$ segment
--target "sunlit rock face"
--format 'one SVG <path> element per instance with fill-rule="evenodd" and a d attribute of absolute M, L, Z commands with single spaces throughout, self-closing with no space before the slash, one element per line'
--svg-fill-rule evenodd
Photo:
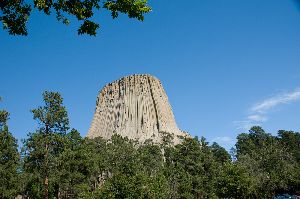
<path fill-rule="evenodd" d="M 156 78 L 150 75 L 131 75 L 108 84 L 100 91 L 96 104 L 96 108 L 91 126 L 87 136 L 90 138 L 99 137 L 110 139 L 113 134 L 116 133 L 124 137 L 126 136 L 131 139 L 136 139 L 142 142 L 148 139 L 152 139 L 155 143 L 160 143 L 164 132 L 169 133 L 174 135 L 174 142 L 177 143 L 180 141 L 178 137 L 188 135 L 178 129 L 176 123 L 173 113 L 166 94 L 160 81 Z"/>

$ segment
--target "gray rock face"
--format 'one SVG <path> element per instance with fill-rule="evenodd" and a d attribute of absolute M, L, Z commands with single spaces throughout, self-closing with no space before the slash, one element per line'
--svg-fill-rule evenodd
<path fill-rule="evenodd" d="M 137 139 L 141 142 L 150 139 L 157 143 L 161 142 L 162 136 L 162 132 L 170 133 L 174 135 L 174 142 L 177 143 L 179 142 L 178 136 L 186 136 L 187 134 L 179 130 L 177 127 L 173 113 L 166 94 L 160 81 L 155 77 L 148 75 L 133 75 L 131 76 L 123 77 L 121 79 L 108 84 L 101 90 L 97 99 L 95 112 L 93 120 L 87 136 L 90 138 L 98 137 L 102 137 L 105 139 L 110 139 L 113 134 L 116 133 L 124 137 L 126 136 L 131 139 Z"/>

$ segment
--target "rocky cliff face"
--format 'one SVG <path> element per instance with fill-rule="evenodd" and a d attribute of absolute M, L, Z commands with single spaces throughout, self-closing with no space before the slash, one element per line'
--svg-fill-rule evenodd
<path fill-rule="evenodd" d="M 154 142 L 161 142 L 162 132 L 172 133 L 175 137 L 174 142 L 177 143 L 179 142 L 178 136 L 186 136 L 187 134 L 179 130 L 177 127 L 173 113 L 166 94 L 159 80 L 153 76 L 147 75 L 134 75 L 130 76 L 124 77 L 107 85 L 101 90 L 97 99 L 94 117 L 90 129 L 87 136 L 91 138 L 98 137 L 102 137 L 109 140 L 113 134 L 116 133 L 124 137 L 126 136 L 131 139 L 137 139 L 141 142 L 151 138 Z"/>

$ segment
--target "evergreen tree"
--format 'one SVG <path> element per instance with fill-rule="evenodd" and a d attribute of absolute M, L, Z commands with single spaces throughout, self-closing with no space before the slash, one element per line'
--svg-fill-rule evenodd
<path fill-rule="evenodd" d="M 9 117 L 9 113 L 4 110 L 0 110 L 0 199 L 8 199 L 16 197 L 18 192 L 18 175 L 17 171 L 19 163 L 19 157 L 17 141 L 9 131 L 7 121 Z"/>
<path fill-rule="evenodd" d="M 168 177 L 170 185 L 170 198 L 211 198 L 216 197 L 214 193 L 214 186 L 216 178 L 216 166 L 213 155 L 207 143 L 203 137 L 199 141 L 197 137 L 193 139 L 191 138 L 185 138 L 182 143 L 177 145 L 173 148 L 170 148 L 170 151 L 166 155 L 166 174 Z"/>
<path fill-rule="evenodd" d="M 57 168 L 56 172 L 57 180 L 59 183 L 60 193 L 60 197 L 64 199 L 67 198 L 78 198 L 80 194 L 82 195 L 86 192 L 93 191 L 92 186 L 97 180 L 97 174 L 95 174 L 95 167 L 96 160 L 98 155 L 88 148 L 87 148 L 85 144 L 85 140 L 80 136 L 79 132 L 73 129 L 64 136 L 64 140 L 65 145 L 64 149 L 57 158 Z"/>
<path fill-rule="evenodd" d="M 294 193 L 299 190 L 300 184 L 298 177 L 300 175 L 299 152 L 300 140 L 298 132 L 280 130 L 277 137 L 265 132 L 261 127 L 252 127 L 249 133 L 243 133 L 237 136 L 235 160 L 231 161 L 230 156 L 226 150 L 215 142 L 211 145 L 203 138 L 182 138 L 182 142 L 174 146 L 171 134 L 163 133 L 162 144 L 156 144 L 149 140 L 142 143 L 114 134 L 110 140 L 105 140 L 101 138 L 90 139 L 81 137 L 78 131 L 73 129 L 68 133 L 68 117 L 60 94 L 47 91 L 43 94 L 45 105 L 31 111 L 40 125 L 35 133 L 30 133 L 24 143 L 22 152 L 23 156 L 22 169 L 17 170 L 19 159 L 16 141 L 8 131 L 7 122 L 9 114 L 5 111 L 0 111 L 0 162 L 0 175 L 5 177 L 0 179 L 0 199 L 16 197 L 18 187 L 17 180 L 25 181 L 22 186 L 25 198 L 52 198 L 61 199 L 74 198 L 83 199 L 114 198 L 118 199 L 129 198 L 151 198 L 188 199 L 223 198 L 239 199 L 254 198 L 273 198 L 276 194 L 287 193 Z M 18 178 L 17 171 L 21 172 L 21 178 Z"/>
<path fill-rule="evenodd" d="M 274 194 L 285 193 L 290 191 L 290 186 L 297 178 L 297 165 L 295 159 L 291 153 L 284 147 L 280 143 L 277 138 L 267 133 L 260 127 L 252 127 L 249 134 L 242 134 L 238 136 L 238 141 L 236 145 L 237 149 L 237 159 L 238 163 L 244 166 L 247 170 L 249 174 L 255 182 L 255 186 L 256 197 L 263 198 L 270 198 L 274 196 Z"/>
<path fill-rule="evenodd" d="M 216 187 L 217 195 L 221 198 L 241 199 L 256 198 L 254 194 L 253 196 L 254 188 L 254 183 L 246 168 L 239 164 L 227 162 L 223 165 L 218 177 L 218 181 L 216 185 Z"/>
<path fill-rule="evenodd" d="M 218 143 L 214 142 L 213 143 L 210 148 L 211 148 L 212 153 L 215 159 L 218 163 L 223 164 L 230 162 L 231 160 L 230 154 L 227 152 L 225 148 L 221 147 Z"/>
<path fill-rule="evenodd" d="M 49 190 L 51 190 L 51 195 L 59 195 L 59 188 L 57 183 L 55 183 L 55 179 L 54 174 L 57 167 L 56 157 L 62 152 L 64 147 L 64 143 L 62 138 L 66 133 L 69 127 L 69 123 L 66 108 L 62 104 L 63 100 L 59 93 L 55 92 L 47 92 L 46 90 L 43 94 L 44 105 L 32 110 L 33 118 L 38 122 L 39 126 L 36 132 L 28 134 L 28 139 L 24 141 L 24 147 L 23 151 L 24 155 L 24 164 L 25 170 L 33 174 L 33 181 L 42 182 L 44 187 L 44 198 L 47 199 L 49 198 Z M 37 192 L 39 194 L 34 197 L 41 197 L 41 193 L 39 189 Z M 48 186 L 51 181 L 51 187 Z M 36 187 L 37 185 L 33 184 L 32 186 Z M 53 179 L 49 177 L 53 176 Z"/>
<path fill-rule="evenodd" d="M 278 139 L 282 146 L 284 148 L 292 155 L 295 161 L 295 176 L 300 176 L 300 133 L 298 132 L 291 131 L 279 130 L 278 133 Z M 298 177 L 297 177 L 291 181 L 289 187 L 290 192 L 293 194 L 297 192 L 299 193 L 300 191 L 300 178 Z"/>

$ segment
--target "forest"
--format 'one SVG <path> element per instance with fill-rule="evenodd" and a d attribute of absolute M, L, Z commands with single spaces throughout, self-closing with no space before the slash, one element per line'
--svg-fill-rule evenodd
<path fill-rule="evenodd" d="M 180 144 L 174 145 L 170 134 L 161 131 L 163 141 L 159 144 L 153 143 L 150 139 L 142 143 L 122 137 L 116 133 L 109 141 L 101 138 L 90 139 L 82 137 L 78 131 L 70 126 L 67 110 L 63 103 L 63 98 L 59 93 L 45 91 L 43 95 L 42 105 L 32 110 L 33 119 L 39 126 L 34 132 L 30 132 L 19 147 L 17 139 L 10 132 L 8 123 L 9 117 L 9 110 L 0 110 L 0 199 L 9 199 L 19 197 L 38 199 L 57 199 L 76 198 L 81 199 L 116 198 L 121 199 L 125 198 L 182 199 L 229 198 L 241 199 L 252 198 L 272 198 L 283 193 L 296 194 L 300 192 L 300 132 L 280 130 L 276 136 L 264 131 L 262 127 L 254 126 L 249 131 L 239 134 L 234 148 L 229 153 L 217 143 L 208 143 L 204 137 L 183 138 Z"/>

